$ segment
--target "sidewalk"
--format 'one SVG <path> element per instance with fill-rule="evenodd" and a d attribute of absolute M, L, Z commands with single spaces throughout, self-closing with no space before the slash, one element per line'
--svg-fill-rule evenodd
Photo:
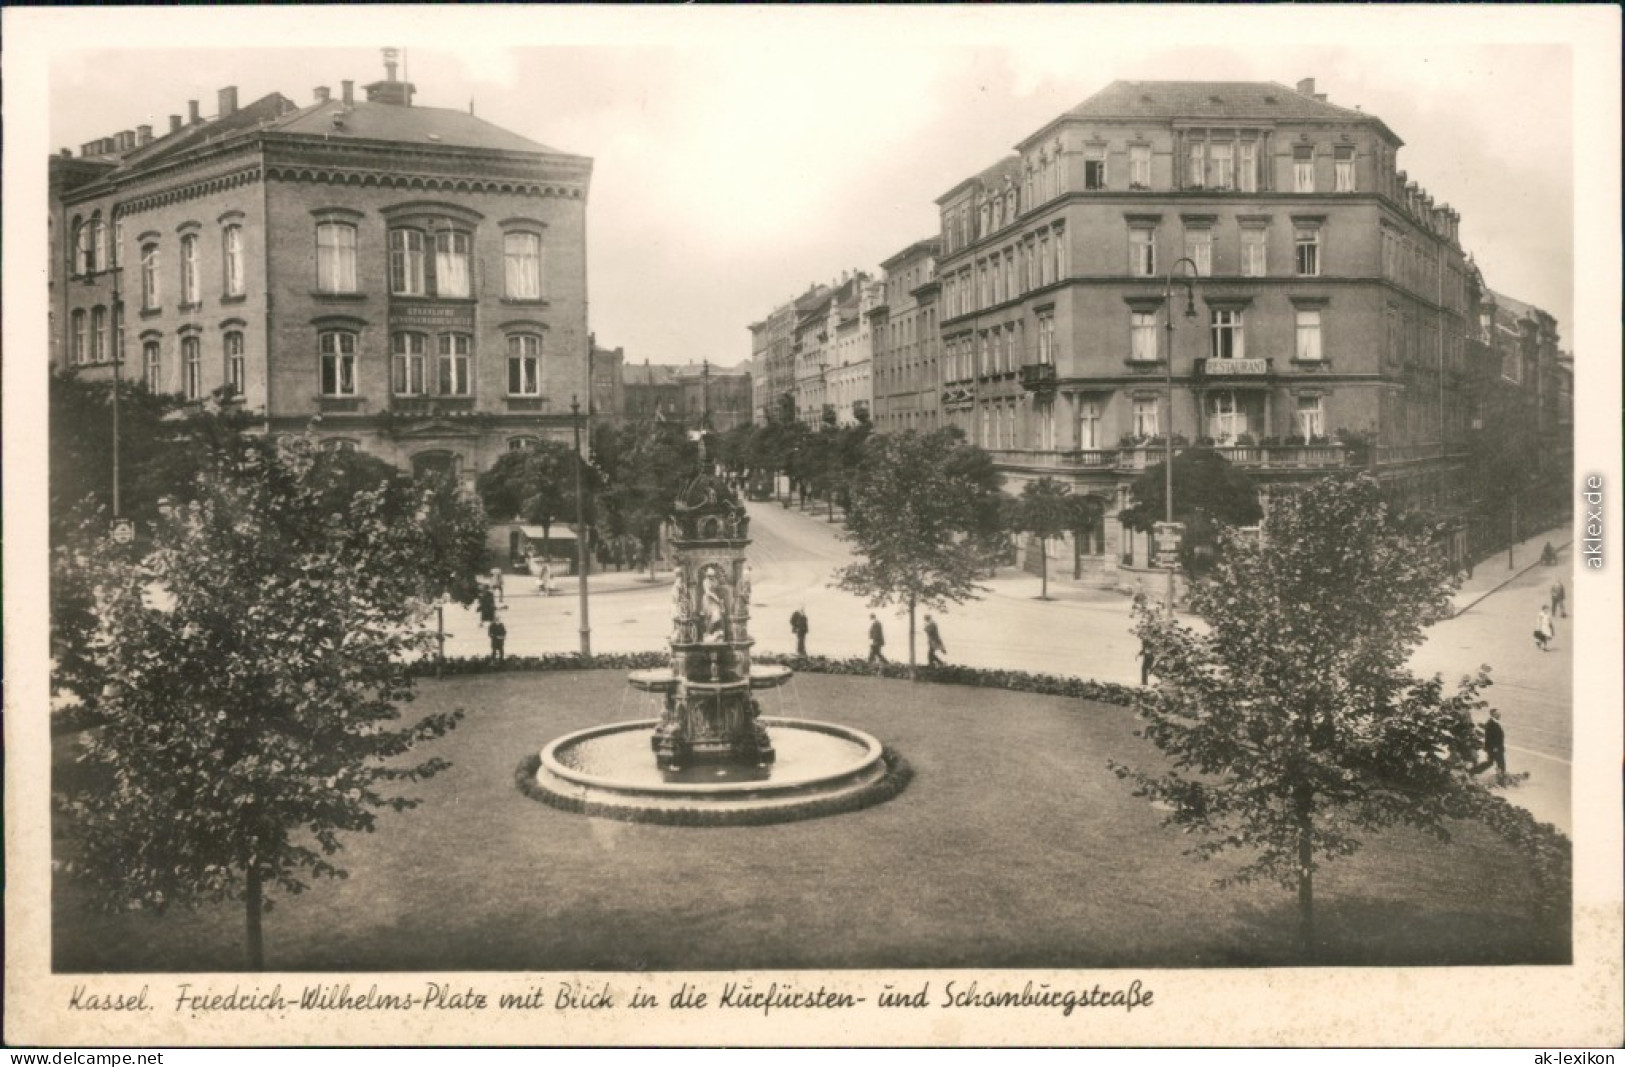
<path fill-rule="evenodd" d="M 1463 582 L 1452 598 L 1455 617 L 1465 613 L 1487 597 L 1541 565 L 1540 557 L 1545 544 L 1550 543 L 1558 552 L 1558 564 L 1550 569 L 1555 578 L 1568 576 L 1572 560 L 1569 548 L 1572 543 L 1572 525 L 1566 524 L 1537 534 L 1517 544 L 1513 551 L 1513 569 L 1506 568 L 1505 550 L 1482 561 L 1475 566 L 1472 577 Z"/>

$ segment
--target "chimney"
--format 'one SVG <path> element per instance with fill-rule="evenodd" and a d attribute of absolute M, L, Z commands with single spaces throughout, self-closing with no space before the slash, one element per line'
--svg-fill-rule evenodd
<path fill-rule="evenodd" d="M 137 145 L 136 132 L 133 130 L 125 130 L 121 135 L 124 141 L 123 149 L 128 150 L 133 149 Z"/>
<path fill-rule="evenodd" d="M 353 95 L 354 84 L 353 80 L 343 80 L 341 84 L 342 86 L 342 103 L 347 106 L 353 105 L 354 101 L 354 93 Z"/>
<path fill-rule="evenodd" d="M 1303 78 L 1297 84 L 1296 89 L 1300 94 L 1312 96 L 1315 92 L 1315 78 Z"/>
<path fill-rule="evenodd" d="M 387 48 L 383 50 L 384 62 L 386 69 L 386 80 L 394 83 L 397 79 L 396 75 L 397 63 L 397 50 L 393 48 Z"/>
<path fill-rule="evenodd" d="M 237 110 L 237 87 L 231 86 L 218 90 L 218 117 L 222 118 L 232 114 Z"/>
<path fill-rule="evenodd" d="M 60 148 L 60 156 L 64 158 L 72 158 L 72 150 L 67 147 Z"/>
<path fill-rule="evenodd" d="M 152 128 L 150 125 L 142 125 L 137 128 L 138 139 L 137 144 L 142 145 L 150 144 L 153 139 Z"/>
<path fill-rule="evenodd" d="M 315 99 L 318 104 L 324 104 L 330 101 L 330 88 L 326 86 L 317 86 L 314 91 Z"/>
<path fill-rule="evenodd" d="M 170 133 L 174 133 L 180 130 L 182 125 L 182 121 L 181 116 L 174 114 L 169 115 Z"/>

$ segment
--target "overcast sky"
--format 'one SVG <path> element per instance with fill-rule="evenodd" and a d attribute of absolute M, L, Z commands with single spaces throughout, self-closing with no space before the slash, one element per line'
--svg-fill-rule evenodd
<path fill-rule="evenodd" d="M 1435 197 L 1462 212 L 1461 238 L 1493 288 L 1553 312 L 1570 347 L 1573 316 L 1574 138 L 1573 66 L 1567 45 L 1505 43 L 1523 35 L 1484 32 L 1495 18 L 1468 8 L 1456 24 L 1406 26 L 1407 12 L 1357 7 L 1358 19 L 1266 8 L 1230 11 L 1000 8 L 909 10 L 688 9 L 602 19 L 596 12 L 467 13 L 447 23 L 444 10 L 390 18 L 388 9 L 334 11 L 332 39 L 358 46 L 326 49 L 269 47 L 328 19 L 319 7 L 249 30 L 212 8 L 209 31 L 239 42 L 239 47 L 147 47 L 176 37 L 145 22 L 118 47 L 53 52 L 49 68 L 49 144 L 69 147 L 145 123 L 159 131 L 194 98 L 212 116 L 218 88 L 234 84 L 244 105 L 273 90 L 309 104 L 314 86 L 382 78 L 381 45 L 401 45 L 420 105 L 462 108 L 544 144 L 594 159 L 588 238 L 591 330 L 633 361 L 738 363 L 749 356 L 748 324 L 813 283 L 877 263 L 936 229 L 935 197 L 1000 157 L 1040 125 L 1117 79 L 1315 80 L 1330 102 L 1380 116 L 1405 142 L 1398 164 Z M 535 47 L 549 40 L 602 42 Z M 1236 41 L 1223 49 L 1192 42 Z"/>

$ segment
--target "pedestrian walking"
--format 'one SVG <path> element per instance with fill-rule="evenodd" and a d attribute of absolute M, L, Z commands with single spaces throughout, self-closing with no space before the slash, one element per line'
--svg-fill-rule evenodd
<path fill-rule="evenodd" d="M 1566 590 L 1562 582 L 1559 578 L 1553 584 L 1550 590 L 1551 614 L 1555 617 L 1566 617 Z"/>
<path fill-rule="evenodd" d="M 1140 646 L 1139 656 L 1141 669 L 1141 686 L 1149 685 L 1150 675 L 1155 671 L 1155 657 L 1146 641 L 1142 638 Z"/>
<path fill-rule="evenodd" d="M 809 629 L 809 622 L 803 605 L 793 612 L 790 618 L 790 627 L 796 639 L 796 656 L 800 659 L 807 658 L 806 640 Z"/>
<path fill-rule="evenodd" d="M 870 645 L 868 662 L 873 663 L 885 664 L 889 662 L 884 655 L 882 650 L 885 643 L 883 628 L 876 615 L 870 614 L 871 623 L 869 629 L 869 641 Z"/>
<path fill-rule="evenodd" d="M 549 561 L 536 557 L 530 557 L 529 564 L 530 571 L 536 582 L 536 594 L 541 595 L 551 595 L 551 567 Z"/>
<path fill-rule="evenodd" d="M 499 566 L 494 566 L 490 573 L 490 585 L 499 603 L 505 602 L 504 579 L 503 569 Z"/>
<path fill-rule="evenodd" d="M 1494 765 L 1497 769 L 1498 777 L 1505 779 L 1506 773 L 1505 742 L 1504 730 L 1500 723 L 1500 712 L 1492 709 L 1489 719 L 1483 724 L 1483 749 L 1487 758 L 1472 768 L 1472 773 L 1477 774 Z"/>
<path fill-rule="evenodd" d="M 932 615 L 926 613 L 925 618 L 924 630 L 928 645 L 928 666 L 940 666 L 945 665 L 942 656 L 946 654 L 946 648 L 940 633 L 939 626 Z"/>
<path fill-rule="evenodd" d="M 494 595 L 490 589 L 482 586 L 479 590 L 477 596 L 478 613 L 481 623 L 488 625 L 496 619 L 496 604 Z"/>
<path fill-rule="evenodd" d="M 941 634 L 940 627 L 934 616 L 926 614 L 924 630 L 927 639 L 928 651 L 928 665 L 935 666 L 944 666 L 947 649 Z"/>
<path fill-rule="evenodd" d="M 1546 605 L 1543 603 L 1538 610 L 1534 628 L 1533 636 L 1538 648 L 1543 652 L 1548 650 L 1549 642 L 1555 635 L 1555 631 L 1551 616 Z"/>
<path fill-rule="evenodd" d="M 494 619 L 487 628 L 491 647 L 491 661 L 499 663 L 505 661 L 505 642 L 507 631 L 504 623 L 499 619 Z"/>

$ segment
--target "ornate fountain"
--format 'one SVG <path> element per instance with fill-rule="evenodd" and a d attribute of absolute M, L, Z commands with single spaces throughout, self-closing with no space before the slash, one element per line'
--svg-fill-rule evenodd
<path fill-rule="evenodd" d="M 902 789 L 909 775 L 872 735 L 834 723 L 800 718 L 765 718 L 754 693 L 784 686 L 793 675 L 787 666 L 752 663 L 750 564 L 746 558 L 749 519 L 737 495 L 718 478 L 702 473 L 690 478 L 675 498 L 670 514 L 674 560 L 668 666 L 629 672 L 628 685 L 660 702 L 660 718 L 606 724 L 556 738 L 526 762 L 520 785 L 528 795 L 565 810 L 626 820 L 702 825 L 766 823 L 852 811 L 887 799 Z"/>
<path fill-rule="evenodd" d="M 751 570 L 745 555 L 749 519 L 735 494 L 719 478 L 698 474 L 680 492 L 671 513 L 674 562 L 670 670 L 633 672 L 628 680 L 636 689 L 664 693 L 664 712 L 650 742 L 661 770 L 677 770 L 703 762 L 763 767 L 776 759 L 773 744 L 760 719 L 760 707 L 751 690 L 782 686 L 792 675 L 786 666 L 752 667 L 750 634 Z"/>

